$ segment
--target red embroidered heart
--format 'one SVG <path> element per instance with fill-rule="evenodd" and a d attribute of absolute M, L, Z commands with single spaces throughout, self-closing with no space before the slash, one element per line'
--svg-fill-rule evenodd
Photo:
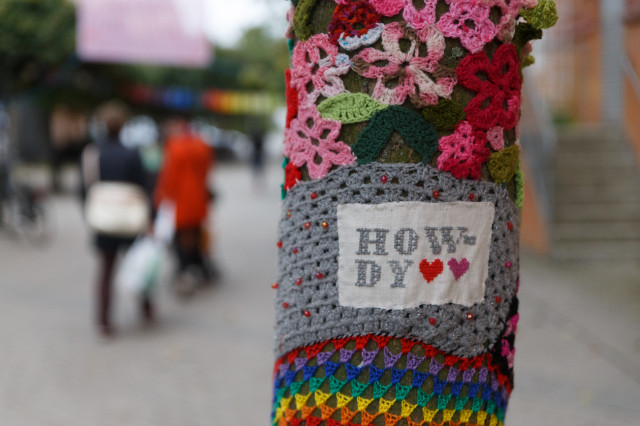
<path fill-rule="evenodd" d="M 430 263 L 424 258 L 420 263 L 419 267 L 422 274 L 425 280 L 429 283 L 433 281 L 436 277 L 442 273 L 444 266 L 441 260 L 437 259 Z"/>

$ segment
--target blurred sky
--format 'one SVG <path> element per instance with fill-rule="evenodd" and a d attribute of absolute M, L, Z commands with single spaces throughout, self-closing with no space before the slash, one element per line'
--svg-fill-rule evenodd
<path fill-rule="evenodd" d="M 267 24 L 276 36 L 283 36 L 287 23 L 284 15 L 291 5 L 290 0 L 205 0 L 205 28 L 208 36 L 216 46 L 229 47 L 239 39 L 245 29 L 261 24 Z"/>

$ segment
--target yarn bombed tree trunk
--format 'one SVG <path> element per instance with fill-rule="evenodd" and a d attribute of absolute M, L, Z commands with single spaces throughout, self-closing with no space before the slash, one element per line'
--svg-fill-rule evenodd
<path fill-rule="evenodd" d="M 288 108 L 284 147 L 285 169 L 277 283 L 274 388 L 272 420 L 275 425 L 502 425 L 513 383 L 514 338 L 518 319 L 518 246 L 523 180 L 519 167 L 518 124 L 523 67 L 531 63 L 529 40 L 542 37 L 542 30 L 556 23 L 555 6 L 551 0 L 294 0 L 288 16 L 292 68 L 286 72 Z"/>

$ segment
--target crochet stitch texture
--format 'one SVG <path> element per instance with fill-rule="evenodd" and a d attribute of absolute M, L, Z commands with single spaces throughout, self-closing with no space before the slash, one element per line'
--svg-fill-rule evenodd
<path fill-rule="evenodd" d="M 519 278 L 519 212 L 524 198 L 524 177 L 519 165 L 518 128 L 523 68 L 533 62 L 531 40 L 542 38 L 542 29 L 553 25 L 558 17 L 552 0 L 292 0 L 287 36 L 291 54 L 291 68 L 285 73 L 287 106 L 282 217 L 279 228 L 275 350 L 273 425 L 503 425 L 513 381 Z M 458 298 L 452 303 L 419 297 L 408 303 L 361 302 L 364 290 L 394 299 L 414 285 L 441 286 L 446 274 L 454 292 L 465 286 L 482 285 L 470 302 Z M 495 212 L 483 231 L 470 231 L 452 218 L 437 230 L 431 223 L 411 227 L 416 216 L 429 221 L 451 216 L 445 208 L 460 204 L 477 207 L 478 202 Z M 370 253 L 359 257 L 346 253 L 352 263 L 345 267 L 340 228 L 345 229 L 345 209 L 354 212 L 347 222 L 360 241 L 347 239 L 354 252 Z M 359 223 L 369 209 L 387 212 L 375 224 Z M 476 244 L 476 239 L 486 242 L 483 260 L 461 247 Z M 487 274 L 476 281 L 469 278 L 480 263 Z M 419 215 L 403 205 L 419 203 Z M 465 216 L 481 222 L 478 209 Z"/>

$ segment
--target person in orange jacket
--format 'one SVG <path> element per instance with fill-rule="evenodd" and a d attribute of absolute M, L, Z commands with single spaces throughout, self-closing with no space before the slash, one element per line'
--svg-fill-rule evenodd
<path fill-rule="evenodd" d="M 173 119 L 166 124 L 167 135 L 164 152 L 164 164 L 160 173 L 154 196 L 154 200 L 157 207 L 162 201 L 168 200 L 175 204 L 175 223 L 176 227 L 175 246 L 179 263 L 178 274 L 178 280 L 182 274 L 196 272 L 202 279 L 207 280 L 211 278 L 209 264 L 203 249 L 203 227 L 206 221 L 211 194 L 207 184 L 208 174 L 213 162 L 213 149 L 206 144 L 198 135 L 191 131 L 185 119 Z"/>

